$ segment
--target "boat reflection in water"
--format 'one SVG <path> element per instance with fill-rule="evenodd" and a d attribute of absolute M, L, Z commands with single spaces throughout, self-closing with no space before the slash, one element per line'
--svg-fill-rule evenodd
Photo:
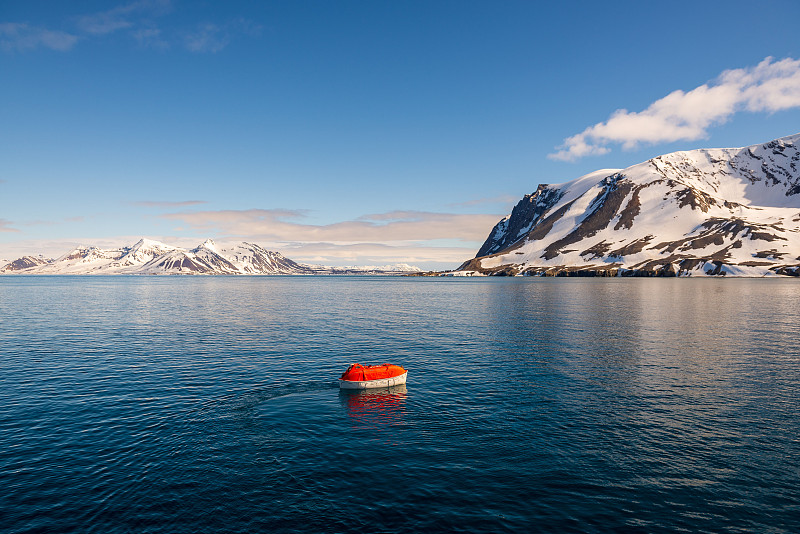
<path fill-rule="evenodd" d="M 340 389 L 340 400 L 354 422 L 370 426 L 378 426 L 393 425 L 402 423 L 407 395 L 406 384 L 385 388 L 357 390 Z"/>

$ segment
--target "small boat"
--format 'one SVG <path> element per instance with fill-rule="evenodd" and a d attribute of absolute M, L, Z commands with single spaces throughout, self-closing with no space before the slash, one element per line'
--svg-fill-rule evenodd
<path fill-rule="evenodd" d="M 351 364 L 338 380 L 341 389 L 360 389 L 389 387 L 397 385 L 405 384 L 408 371 L 401 366 L 389 364 L 371 365 Z"/>

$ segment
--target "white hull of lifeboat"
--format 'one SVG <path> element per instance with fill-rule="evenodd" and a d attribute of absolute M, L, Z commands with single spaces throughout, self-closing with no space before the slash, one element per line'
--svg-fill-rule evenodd
<path fill-rule="evenodd" d="M 408 372 L 407 371 L 401 375 L 389 378 L 364 381 L 353 381 L 338 379 L 340 389 L 357 389 L 382 388 L 405 384 Z"/>

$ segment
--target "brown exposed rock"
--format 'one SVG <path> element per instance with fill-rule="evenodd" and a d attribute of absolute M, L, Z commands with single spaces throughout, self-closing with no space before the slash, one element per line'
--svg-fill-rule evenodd
<path fill-rule="evenodd" d="M 779 252 L 775 249 L 764 251 L 759 251 L 754 254 L 754 257 L 759 258 L 767 258 L 771 257 L 776 259 L 780 259 L 787 254 Z"/>
<path fill-rule="evenodd" d="M 678 272 L 674 266 L 669 264 L 652 269 L 647 270 L 643 269 L 626 269 L 621 267 L 619 263 L 615 263 L 598 266 L 593 265 L 586 267 L 566 266 L 531 268 L 526 269 L 522 274 L 528 276 L 555 277 L 675 277 Z"/>
<path fill-rule="evenodd" d="M 679 207 L 682 208 L 688 205 L 693 209 L 698 209 L 704 213 L 708 212 L 711 206 L 717 205 L 717 201 L 710 195 L 692 187 L 688 187 L 678 192 L 677 193 Z"/>
<path fill-rule="evenodd" d="M 474 271 L 493 276 L 515 276 L 522 271 L 522 266 L 515 264 L 501 265 L 501 266 L 490 268 L 483 268 L 480 263 L 482 258 L 473 258 L 458 267 L 457 271 Z"/>
<path fill-rule="evenodd" d="M 483 269 L 480 264 L 480 260 L 483 258 L 473 258 L 466 261 L 459 266 L 455 271 L 480 271 Z"/>
<path fill-rule="evenodd" d="M 592 259 L 600 257 L 605 256 L 611 246 L 610 244 L 604 241 L 599 242 L 585 251 L 581 252 L 580 256 L 591 256 L 587 259 Z"/>
<path fill-rule="evenodd" d="M 663 253 L 672 253 L 676 251 L 682 251 L 702 249 L 712 245 L 720 246 L 724 244 L 727 239 L 738 237 L 748 237 L 752 240 L 773 241 L 787 239 L 767 231 L 769 230 L 779 230 L 780 226 L 772 225 L 761 225 L 750 223 L 738 218 L 730 219 L 712 218 L 699 225 L 705 229 L 697 235 L 670 242 L 662 242 L 651 248 L 655 250 L 659 250 Z M 741 239 L 733 242 L 733 248 L 742 248 Z"/>
<path fill-rule="evenodd" d="M 592 265 L 580 267 L 574 266 L 534 267 L 526 269 L 522 274 L 529 276 L 552 277 L 609 277 L 618 276 L 619 272 L 619 264 L 614 264 L 602 265 L 598 266 Z"/>
<path fill-rule="evenodd" d="M 655 236 L 649 235 L 631 242 L 619 248 L 612 251 L 607 254 L 611 257 L 621 257 L 636 254 L 642 251 L 645 247 Z"/>
<path fill-rule="evenodd" d="M 670 270 L 675 275 L 687 274 L 694 270 L 700 266 L 710 262 L 716 262 L 723 265 L 722 255 L 716 255 L 716 257 L 703 258 L 699 258 L 683 255 L 674 255 L 662 259 L 645 261 L 633 266 L 632 270 L 648 272 L 653 271 L 661 271 L 665 269 Z"/>
<path fill-rule="evenodd" d="M 694 249 L 701 249 L 713 245 L 720 246 L 724 244 L 725 240 L 725 234 L 721 233 L 708 232 L 707 234 L 701 237 L 690 240 L 684 244 L 682 248 L 683 250 Z"/>
<path fill-rule="evenodd" d="M 750 267 L 769 266 L 774 265 L 773 262 L 769 262 L 749 261 L 745 261 L 747 262 L 742 262 L 737 265 L 741 266 Z"/>
<path fill-rule="evenodd" d="M 708 231 L 700 235 L 671 242 L 662 242 L 652 248 L 663 253 L 673 253 L 678 250 L 686 250 L 703 248 L 712 244 L 716 245 L 720 245 L 724 244 L 724 233 L 720 233 L 715 231 Z"/>
<path fill-rule="evenodd" d="M 714 261 L 716 262 L 712 262 L 713 268 L 711 269 L 706 269 L 705 272 L 708 275 L 718 275 L 725 276 L 726 272 L 722 270 L 725 264 L 722 262 L 718 262 Z"/>
<path fill-rule="evenodd" d="M 631 195 L 631 199 L 619 216 L 619 220 L 613 229 L 618 230 L 624 228 L 629 229 L 633 227 L 633 222 L 636 216 L 640 213 L 641 205 L 639 197 L 639 192 L 643 187 L 639 186 L 634 188 Z M 644 186 L 647 187 L 653 184 L 648 184 Z"/>
<path fill-rule="evenodd" d="M 754 240 L 770 241 L 781 240 L 787 241 L 787 239 L 770 233 L 764 232 L 750 232 L 750 238 Z"/>
<path fill-rule="evenodd" d="M 778 266 L 771 269 L 778 275 L 784 275 L 789 276 L 800 277 L 800 264 L 792 266 Z"/>
<path fill-rule="evenodd" d="M 167 270 L 190 271 L 188 272 L 203 273 L 212 270 L 208 267 L 183 255 L 178 258 L 169 258 L 164 260 L 157 264 L 157 267 L 162 267 Z"/>
<path fill-rule="evenodd" d="M 592 202 L 589 206 L 590 213 L 570 234 L 552 243 L 546 248 L 542 257 L 549 260 L 559 255 L 564 247 L 592 236 L 609 225 L 619 209 L 623 201 L 633 188 L 633 184 L 624 180 L 624 175 L 616 174 L 606 178 L 601 182 L 605 187 Z"/>

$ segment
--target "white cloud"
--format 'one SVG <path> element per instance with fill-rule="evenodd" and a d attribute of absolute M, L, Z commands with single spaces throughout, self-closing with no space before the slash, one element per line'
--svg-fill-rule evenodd
<path fill-rule="evenodd" d="M 41 27 L 31 26 L 25 23 L 0 23 L 0 49 L 5 52 L 22 51 L 43 47 L 58 51 L 66 51 L 72 48 L 78 40 L 78 36 L 66 32 L 46 29 Z"/>
<path fill-rule="evenodd" d="M 677 90 L 654 102 L 642 112 L 632 112 L 622 109 L 613 113 L 608 120 L 589 127 L 582 132 L 566 139 L 557 152 L 547 155 L 552 160 L 573 161 L 585 156 L 605 154 L 610 151 L 609 144 L 621 144 L 624 149 L 633 149 L 641 143 L 652 144 L 682 140 L 696 140 L 707 136 L 708 127 L 726 122 L 731 116 L 740 111 L 763 112 L 771 113 L 800 106 L 800 61 L 789 58 L 778 61 L 769 56 L 754 67 L 724 71 L 717 79 L 687 92 Z"/>

